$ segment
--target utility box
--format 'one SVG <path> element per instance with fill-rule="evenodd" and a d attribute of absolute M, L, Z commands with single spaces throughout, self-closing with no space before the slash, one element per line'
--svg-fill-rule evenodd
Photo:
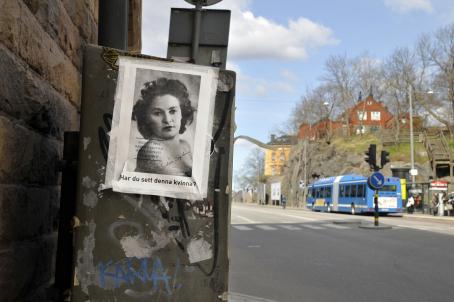
<path fill-rule="evenodd" d="M 198 200 L 189 200 L 159 196 L 115 192 L 111 189 L 103 189 L 110 141 L 114 104 L 118 74 L 117 60 L 119 55 L 130 56 L 112 49 L 88 45 L 84 58 L 83 84 L 76 212 L 73 220 L 75 237 L 74 246 L 72 302 L 99 301 L 224 301 L 228 287 L 228 228 L 230 216 L 230 204 L 231 172 L 233 137 L 233 118 L 235 83 L 235 72 L 220 71 L 214 107 L 209 158 L 208 181 L 206 198 Z M 116 146 L 130 143 L 116 140 Z M 144 60 L 151 57 L 139 56 Z"/>

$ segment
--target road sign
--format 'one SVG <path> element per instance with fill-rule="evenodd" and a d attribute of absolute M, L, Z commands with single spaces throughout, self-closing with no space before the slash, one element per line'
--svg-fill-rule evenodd
<path fill-rule="evenodd" d="M 410 175 L 415 176 L 419 175 L 418 174 L 418 170 L 416 169 L 410 169 Z"/>
<path fill-rule="evenodd" d="M 368 179 L 368 185 L 373 189 L 377 190 L 383 187 L 385 180 L 385 178 L 383 174 L 379 172 L 374 172 Z"/>

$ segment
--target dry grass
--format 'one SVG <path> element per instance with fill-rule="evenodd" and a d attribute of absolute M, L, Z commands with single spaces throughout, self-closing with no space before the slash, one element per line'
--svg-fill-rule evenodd
<path fill-rule="evenodd" d="M 357 135 L 349 137 L 337 137 L 332 139 L 332 143 L 337 149 L 360 155 L 364 155 L 368 148 L 370 144 L 377 144 L 377 158 L 379 158 L 379 152 L 383 149 L 387 150 L 390 154 L 390 161 L 399 161 L 410 162 L 410 143 L 402 143 L 398 145 L 387 146 L 384 148 L 382 148 L 380 139 L 376 136 L 372 134 L 367 134 L 362 136 Z M 423 144 L 415 142 L 415 162 L 423 164 L 428 160 Z M 454 147 L 454 140 L 453 143 L 453 149 Z"/>

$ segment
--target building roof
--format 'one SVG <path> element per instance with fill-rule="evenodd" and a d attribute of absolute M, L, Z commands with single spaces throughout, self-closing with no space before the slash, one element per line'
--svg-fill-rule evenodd
<path fill-rule="evenodd" d="M 271 135 L 271 137 L 270 141 L 266 144 L 271 145 L 294 145 L 296 142 L 296 136 L 288 135 L 284 135 L 277 137 L 275 136 L 277 135 Z"/>

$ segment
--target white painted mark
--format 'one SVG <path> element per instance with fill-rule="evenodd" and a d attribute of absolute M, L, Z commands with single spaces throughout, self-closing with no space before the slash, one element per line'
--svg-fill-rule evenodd
<path fill-rule="evenodd" d="M 301 228 L 291 225 L 278 225 L 279 227 L 289 230 L 301 230 Z"/>
<path fill-rule="evenodd" d="M 283 214 L 279 214 L 277 215 L 293 218 L 295 218 L 308 221 L 313 221 L 317 219 L 311 218 L 310 218 L 294 215 Z"/>
<path fill-rule="evenodd" d="M 91 140 L 91 138 L 89 137 L 84 137 L 83 139 L 84 151 L 86 151 L 89 144 L 90 144 Z"/>
<path fill-rule="evenodd" d="M 190 263 L 194 263 L 199 262 L 210 259 L 213 257 L 212 249 L 211 248 L 211 244 L 206 241 L 202 238 L 198 239 L 192 239 L 188 245 L 187 248 L 187 255 L 188 253 Z"/>
<path fill-rule="evenodd" d="M 248 248 L 261 248 L 261 246 L 259 245 L 248 245 Z"/>
<path fill-rule="evenodd" d="M 306 224 L 302 224 L 301 226 L 306 228 L 319 230 L 324 229 L 326 228 L 315 225 Z"/>
<path fill-rule="evenodd" d="M 329 228 L 340 229 L 350 229 L 349 227 L 333 224 L 323 224 L 321 225 Z"/>
<path fill-rule="evenodd" d="M 83 204 L 88 207 L 90 208 L 94 208 L 97 204 L 98 200 L 98 196 L 97 195 L 93 190 L 89 190 L 87 194 L 84 193 L 83 196 Z"/>
<path fill-rule="evenodd" d="M 232 227 L 239 230 L 254 230 L 251 228 L 246 226 L 238 225 L 235 225 L 233 226 Z"/>
<path fill-rule="evenodd" d="M 257 228 L 264 230 L 277 230 L 277 228 L 271 226 L 265 225 L 256 225 Z"/>
<path fill-rule="evenodd" d="M 246 221 L 250 223 L 255 223 L 253 224 L 260 223 L 260 222 L 255 221 L 245 217 L 243 216 L 237 215 L 235 216 Z"/>
<path fill-rule="evenodd" d="M 139 235 L 135 235 L 137 236 L 128 236 L 121 238 L 120 242 L 122 246 L 124 252 L 127 257 L 146 258 L 147 258 L 151 257 L 152 253 L 152 249 L 148 242 Z"/>

